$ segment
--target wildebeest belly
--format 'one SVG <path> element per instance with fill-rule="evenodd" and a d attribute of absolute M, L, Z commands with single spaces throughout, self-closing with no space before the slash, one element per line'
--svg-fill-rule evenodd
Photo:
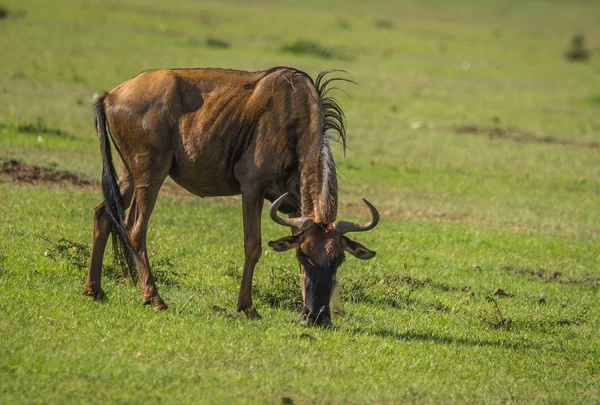
<path fill-rule="evenodd" d="M 190 192 L 202 197 L 235 195 L 240 193 L 240 188 L 239 184 L 227 166 L 223 162 L 222 158 L 217 151 L 210 153 L 197 153 L 191 156 L 187 154 L 175 153 L 173 164 L 169 174 L 175 182 Z"/>
<path fill-rule="evenodd" d="M 224 104 L 219 101 L 226 98 L 205 95 L 203 104 L 199 109 L 183 115 L 178 122 L 178 132 L 173 138 L 174 161 L 170 175 L 179 184 L 192 193 L 202 196 L 222 196 L 240 194 L 240 186 L 235 176 L 234 169 L 236 164 L 251 146 L 256 131 L 256 115 L 246 113 L 242 107 L 246 100 L 230 101 Z"/>
<path fill-rule="evenodd" d="M 235 177 L 233 169 L 243 150 L 237 139 L 241 134 L 232 134 L 228 131 L 218 132 L 209 127 L 196 127 L 191 130 L 183 131 L 175 142 L 173 164 L 169 174 L 176 182 L 190 192 L 203 197 L 235 195 L 240 193 L 240 186 Z"/>

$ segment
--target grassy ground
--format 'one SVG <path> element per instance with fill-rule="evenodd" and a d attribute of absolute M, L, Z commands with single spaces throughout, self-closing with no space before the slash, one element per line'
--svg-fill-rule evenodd
<path fill-rule="evenodd" d="M 69 171 L 88 179 L 98 179 L 101 167 L 90 107 L 93 93 L 111 88 L 147 68 L 209 66 L 257 70 L 276 65 L 292 65 L 314 74 L 331 67 L 344 68 L 359 85 L 345 87 L 352 99 L 341 97 L 349 122 L 349 152 L 346 159 L 336 150 L 340 174 L 340 216 L 357 221 L 368 215 L 359 198 L 368 197 L 384 214 L 380 227 L 356 238 L 379 254 L 369 263 L 348 259 L 340 273 L 345 312 L 335 317 L 333 330 L 305 329 L 298 325 L 299 279 L 293 254 L 264 253 L 255 276 L 255 301 L 264 319 L 250 323 L 234 311 L 243 261 L 240 202 L 235 199 L 201 200 L 166 193 L 159 201 L 148 232 L 151 263 L 170 311 L 159 315 L 142 306 L 138 287 L 120 277 L 107 255 L 105 274 L 106 303 L 98 304 L 81 296 L 91 235 L 92 208 L 101 200 L 99 189 L 61 184 L 24 185 L 5 174 L 0 180 L 0 403 L 113 402 L 308 402 L 599 403 L 600 394 L 600 310 L 600 152 L 600 4 L 591 1 L 363 2 L 255 2 L 158 2 L 3 0 L 7 14 L 0 25 L 0 160 L 19 159 L 29 164 Z M 576 32 L 584 32 L 593 57 L 586 63 L 567 62 L 562 55 Z M 265 218 L 263 241 L 283 235 Z"/>

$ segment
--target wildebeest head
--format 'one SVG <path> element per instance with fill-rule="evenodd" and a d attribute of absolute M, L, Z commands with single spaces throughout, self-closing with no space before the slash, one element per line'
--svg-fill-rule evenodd
<path fill-rule="evenodd" d="M 315 223 L 311 218 L 304 217 L 283 219 L 277 215 L 278 209 L 287 193 L 276 200 L 271 207 L 270 215 L 274 222 L 286 226 L 297 228 L 299 232 L 268 243 L 273 250 L 280 252 L 295 248 L 297 256 L 301 269 L 301 281 L 303 300 L 303 324 L 308 325 L 315 324 L 322 327 L 328 327 L 331 322 L 329 305 L 335 281 L 335 276 L 338 268 L 345 259 L 345 251 L 360 259 L 365 260 L 373 258 L 376 252 L 370 250 L 361 244 L 350 239 L 344 233 L 366 231 L 374 228 L 379 223 L 379 215 L 377 209 L 365 199 L 363 200 L 370 210 L 372 217 L 370 222 L 362 225 L 338 220 L 330 224 Z"/>

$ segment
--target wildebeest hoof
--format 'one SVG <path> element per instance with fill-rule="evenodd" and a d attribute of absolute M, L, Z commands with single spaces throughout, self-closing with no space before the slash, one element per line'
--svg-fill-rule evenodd
<path fill-rule="evenodd" d="M 255 308 L 256 307 L 250 307 L 252 308 L 244 309 L 243 311 L 248 319 L 253 320 L 258 320 L 262 318 Z"/>
<path fill-rule="evenodd" d="M 84 291 L 84 295 L 92 297 L 95 301 L 103 301 L 107 299 L 105 292 L 101 289 L 98 290 L 86 290 Z"/>
<path fill-rule="evenodd" d="M 154 311 L 164 311 L 168 309 L 168 307 L 165 303 L 160 296 L 156 295 L 156 296 L 144 298 L 143 301 L 143 305 L 151 305 Z"/>
<path fill-rule="evenodd" d="M 306 327 L 315 326 L 319 327 L 323 329 L 329 329 L 332 325 L 330 316 L 320 316 L 315 319 L 315 318 L 305 314 L 304 313 L 300 321 L 301 325 Z"/>

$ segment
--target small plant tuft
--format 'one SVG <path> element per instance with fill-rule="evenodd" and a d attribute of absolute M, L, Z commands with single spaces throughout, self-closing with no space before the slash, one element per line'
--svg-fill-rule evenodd
<path fill-rule="evenodd" d="M 584 62 L 590 59 L 592 53 L 585 47 L 585 38 L 583 34 L 577 34 L 572 37 L 571 41 L 571 45 L 569 49 L 564 53 L 565 58 L 570 61 L 577 62 Z"/>
<path fill-rule="evenodd" d="M 314 56 L 325 59 L 329 59 L 333 58 L 338 57 L 332 50 L 322 45 L 315 41 L 304 39 L 299 39 L 294 42 L 288 45 L 284 45 L 281 49 L 282 51 L 299 55 L 309 55 Z"/>
<path fill-rule="evenodd" d="M 44 255 L 55 261 L 64 260 L 70 265 L 78 269 L 82 269 L 87 268 L 90 254 L 90 249 L 88 245 L 80 243 L 64 238 L 59 239 L 56 243 L 51 240 L 43 237 L 41 238 L 50 244 L 51 248 L 46 251 Z"/>
<path fill-rule="evenodd" d="M 226 49 L 231 47 L 231 44 L 227 41 L 226 40 L 215 37 L 207 37 L 205 41 L 205 45 L 212 48 L 217 48 Z"/>
<path fill-rule="evenodd" d="M 512 325 L 512 321 L 504 316 L 498 304 L 497 300 L 491 297 L 487 297 L 486 299 L 489 303 L 493 304 L 491 310 L 486 309 L 482 309 L 477 316 L 483 323 L 495 329 L 499 329 L 504 327 L 508 327 Z"/>
<path fill-rule="evenodd" d="M 352 29 L 352 25 L 348 20 L 342 19 L 340 20 L 338 20 L 338 26 L 342 29 L 346 30 L 350 30 Z"/>
<path fill-rule="evenodd" d="M 52 135 L 64 138 L 71 139 L 75 139 L 75 136 L 63 130 L 55 128 L 48 127 L 44 121 L 41 117 L 37 117 L 36 121 L 32 123 L 23 123 L 19 124 L 16 128 L 19 132 L 23 133 L 34 134 L 39 134 Z"/>
<path fill-rule="evenodd" d="M 382 20 L 378 20 L 375 22 L 375 26 L 380 29 L 390 30 L 394 28 L 394 25 L 392 21 L 390 20 L 384 19 L 380 19 Z"/>
<path fill-rule="evenodd" d="M 592 105 L 600 107 L 600 93 L 591 96 L 587 98 L 587 102 Z"/>

